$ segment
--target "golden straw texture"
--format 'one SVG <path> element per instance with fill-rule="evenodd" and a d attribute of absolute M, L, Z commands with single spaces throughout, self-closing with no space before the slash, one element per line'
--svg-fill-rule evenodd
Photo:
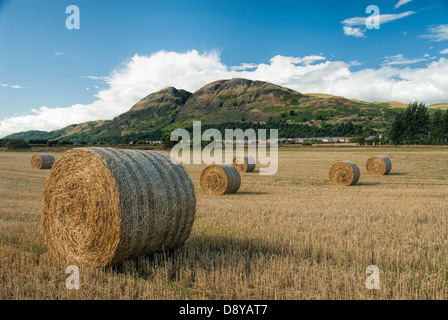
<path fill-rule="evenodd" d="M 66 263 L 85 264 L 101 267 L 117 264 L 125 260 L 164 249 L 169 249 L 182 245 L 189 235 L 194 219 L 196 202 L 193 185 L 181 165 L 172 163 L 169 157 L 163 153 L 138 150 L 120 150 L 108 148 L 78 148 L 64 153 L 54 165 L 47 179 L 43 196 L 42 228 L 46 245 L 52 254 Z"/>
<path fill-rule="evenodd" d="M 31 163 L 32 168 L 37 169 L 51 169 L 55 161 L 55 158 L 50 154 L 36 154 L 32 156 Z"/>
<path fill-rule="evenodd" d="M 205 194 L 210 195 L 219 195 L 237 192 L 241 184 L 241 178 L 239 173 L 234 166 L 228 165 L 220 164 L 222 165 L 211 165 L 205 168 L 201 173 L 200 180 L 200 184 L 201 188 Z"/>
<path fill-rule="evenodd" d="M 233 160 L 233 165 L 238 171 L 239 172 L 250 172 L 254 171 L 256 164 L 256 163 L 253 157 L 249 155 L 245 155 L 244 157 L 234 157 Z"/>
<path fill-rule="evenodd" d="M 333 165 L 330 169 L 330 173 L 329 174 L 330 180 L 334 185 L 343 186 L 355 185 L 358 181 L 360 176 L 360 171 L 357 165 L 350 161 L 344 161 L 342 162 L 338 162 Z"/>
<path fill-rule="evenodd" d="M 366 169 L 369 174 L 379 176 L 388 174 L 391 170 L 392 166 L 391 162 L 389 158 L 384 156 L 376 156 L 368 159 L 366 163 Z"/>

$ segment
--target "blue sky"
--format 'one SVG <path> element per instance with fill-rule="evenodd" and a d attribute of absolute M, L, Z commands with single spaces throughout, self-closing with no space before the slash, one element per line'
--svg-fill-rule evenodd
<path fill-rule="evenodd" d="M 345 0 L 285 1 L 243 0 L 209 1 L 91 0 L 86 1 L 40 0 L 0 0 L 0 137 L 13 132 L 32 129 L 49 130 L 84 121 L 111 118 L 127 110 L 137 101 L 150 93 L 171 85 L 193 91 L 213 80 L 238 76 L 274 82 L 302 92 L 323 92 L 371 101 L 397 100 L 406 103 L 416 99 L 429 103 L 448 102 L 448 80 L 444 75 L 448 65 L 448 1 L 402 0 Z M 366 30 L 364 21 L 367 5 L 378 5 L 381 16 L 380 29 Z M 66 7 L 70 5 L 77 5 L 80 11 L 80 30 L 66 29 Z"/>

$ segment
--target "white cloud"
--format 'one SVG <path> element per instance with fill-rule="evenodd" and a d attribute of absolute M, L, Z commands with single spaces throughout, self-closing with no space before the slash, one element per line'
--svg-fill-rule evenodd
<path fill-rule="evenodd" d="M 238 66 L 235 66 L 231 67 L 231 70 L 234 71 L 242 71 L 250 69 L 253 69 L 257 67 L 257 64 L 251 63 L 243 63 Z"/>
<path fill-rule="evenodd" d="M 342 21 L 344 34 L 348 36 L 353 36 L 359 38 L 364 37 L 367 30 L 366 25 L 366 21 L 367 17 L 352 17 Z M 408 11 L 398 14 L 381 14 L 378 16 L 380 24 L 380 26 L 387 23 L 415 14 L 415 11 Z"/>
<path fill-rule="evenodd" d="M 419 36 L 422 38 L 430 39 L 430 40 L 438 42 L 448 40 L 448 24 L 443 25 L 442 23 L 441 25 L 435 26 L 429 28 L 429 34 L 421 35 Z"/>
<path fill-rule="evenodd" d="M 14 85 L 4 84 L 0 84 L 1 87 L 5 87 L 17 89 L 20 89 L 25 88 L 19 85 Z"/>
<path fill-rule="evenodd" d="M 344 26 L 343 29 L 345 35 L 350 36 L 358 37 L 359 38 L 364 37 L 365 30 L 363 30 L 360 28 L 355 28 L 347 26 Z"/>
<path fill-rule="evenodd" d="M 351 66 L 358 66 L 363 65 L 363 62 L 360 62 L 356 60 L 352 61 L 350 61 L 349 64 Z"/>
<path fill-rule="evenodd" d="M 408 3 L 412 1 L 413 0 L 399 0 L 398 4 L 397 2 L 396 5 L 395 4 L 394 9 L 397 9 L 403 5 Z"/>
<path fill-rule="evenodd" d="M 65 52 L 54 52 L 54 55 L 57 56 L 65 54 Z"/>
<path fill-rule="evenodd" d="M 427 58 L 430 58 L 428 54 L 424 54 L 424 58 L 417 58 L 411 59 L 407 58 L 402 54 L 396 54 L 398 55 L 388 56 L 384 57 L 384 61 L 382 63 L 383 66 L 388 65 L 408 65 L 413 64 L 424 61 L 427 61 Z"/>
<path fill-rule="evenodd" d="M 445 49 L 440 51 L 439 53 L 442 54 L 448 54 L 448 48 Z"/>
<path fill-rule="evenodd" d="M 108 87 L 98 92 L 96 101 L 90 104 L 78 104 L 66 107 L 50 108 L 45 106 L 32 110 L 31 114 L 11 117 L 0 121 L 0 137 L 16 132 L 28 130 L 53 130 L 75 123 L 103 119 L 110 119 L 124 112 L 146 95 L 169 86 L 193 92 L 210 82 L 222 79 L 243 78 L 266 81 L 294 89 L 300 92 L 317 92 L 338 95 L 368 101 L 387 101 L 394 100 L 406 103 L 417 100 L 429 103 L 445 102 L 448 89 L 448 60 L 443 58 L 431 62 L 424 67 L 418 68 L 413 67 L 399 68 L 400 64 L 389 64 L 376 69 L 364 69 L 354 72 L 349 69 L 355 64 L 342 61 L 331 61 L 321 56 L 294 57 L 276 56 L 270 59 L 269 63 L 254 64 L 248 63 L 237 67 L 224 65 L 217 52 L 202 53 L 193 50 L 182 53 L 161 51 L 148 56 L 136 55 L 124 63 L 120 69 L 114 71 L 107 77 L 96 77 Z"/>

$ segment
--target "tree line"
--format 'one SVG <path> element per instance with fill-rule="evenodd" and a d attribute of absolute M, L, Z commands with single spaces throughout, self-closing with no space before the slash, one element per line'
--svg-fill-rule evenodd
<path fill-rule="evenodd" d="M 428 109 L 424 103 L 420 102 L 412 102 L 405 111 L 397 114 L 390 127 L 388 134 L 389 143 L 400 145 L 408 144 L 431 145 L 448 145 L 448 109 L 445 111 L 437 110 L 430 116 Z"/>
<path fill-rule="evenodd" d="M 322 137 L 342 137 L 353 136 L 351 137 L 374 135 L 376 132 L 369 127 L 365 127 L 359 124 L 354 124 L 350 121 L 336 124 L 330 124 L 323 122 L 319 125 L 315 124 L 311 125 L 305 124 L 288 123 L 283 119 L 274 119 L 270 118 L 266 123 L 242 121 L 240 122 L 230 122 L 218 124 L 202 124 L 201 129 L 202 133 L 208 129 L 214 128 L 221 132 L 224 138 L 226 129 L 241 129 L 245 131 L 248 129 L 254 129 L 256 133 L 258 129 L 266 129 L 267 138 L 270 138 L 270 129 L 278 129 L 278 138 L 299 138 Z M 150 140 L 161 140 L 164 135 L 172 132 L 164 132 L 160 129 L 155 131 L 143 133 L 135 133 L 124 136 L 103 137 L 89 142 L 87 137 L 78 137 L 68 140 L 56 140 L 38 139 L 34 140 L 16 139 L 10 143 L 10 149 L 18 149 L 29 148 L 29 145 L 39 145 L 54 146 L 70 144 L 74 142 L 78 144 L 101 143 L 114 144 L 127 144 L 131 141 L 135 142 Z M 191 135 L 193 131 L 193 125 L 185 128 Z M 28 146 L 19 142 L 24 140 Z M 7 141 L 3 141 L 3 146 L 6 146 Z"/>
<path fill-rule="evenodd" d="M 240 129 L 244 131 L 248 129 L 253 129 L 257 132 L 258 129 L 266 129 L 267 138 L 270 138 L 269 134 L 271 129 L 278 129 L 278 138 L 300 138 L 323 137 L 342 137 L 367 135 L 375 135 L 376 132 L 371 127 L 365 127 L 360 124 L 353 124 L 351 121 L 334 124 L 330 124 L 323 122 L 318 125 L 299 124 L 295 123 L 289 123 L 284 120 L 271 118 L 265 123 L 255 122 L 233 122 L 217 124 L 202 124 L 201 127 L 202 132 L 208 129 L 214 128 L 221 132 L 222 136 L 225 137 L 225 129 Z M 192 126 L 185 129 L 191 134 L 193 130 Z"/>
<path fill-rule="evenodd" d="M 0 147 L 5 147 L 8 151 L 19 150 L 24 150 L 29 149 L 33 146 L 46 146 L 53 147 L 51 146 L 73 145 L 75 142 L 68 140 L 56 140 L 38 139 L 34 139 L 29 140 L 23 139 L 0 139 Z"/>

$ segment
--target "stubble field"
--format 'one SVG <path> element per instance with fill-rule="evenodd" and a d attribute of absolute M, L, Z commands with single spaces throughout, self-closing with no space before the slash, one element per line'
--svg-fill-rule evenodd
<path fill-rule="evenodd" d="M 205 165 L 184 165 L 195 186 L 197 201 L 196 218 L 189 238 L 183 247 L 126 262 L 122 266 L 98 270 L 80 268 L 80 290 L 67 290 L 65 266 L 60 265 L 47 254 L 40 229 L 41 197 L 48 171 L 32 169 L 30 165 L 31 153 L 0 153 L 0 299 L 448 299 L 448 147 L 398 147 L 318 148 L 292 147 L 279 149 L 279 170 L 274 176 L 261 176 L 258 172 L 242 174 L 242 185 L 237 195 L 207 196 L 200 191 L 199 176 Z M 351 160 L 360 166 L 361 177 L 357 186 L 342 188 L 330 185 L 328 175 L 330 165 L 340 160 Z M 367 176 L 365 165 L 367 158 L 377 155 L 386 155 L 391 159 L 393 167 L 390 176 Z M 380 290 L 366 289 L 366 267 L 376 265 L 380 271 Z"/>

